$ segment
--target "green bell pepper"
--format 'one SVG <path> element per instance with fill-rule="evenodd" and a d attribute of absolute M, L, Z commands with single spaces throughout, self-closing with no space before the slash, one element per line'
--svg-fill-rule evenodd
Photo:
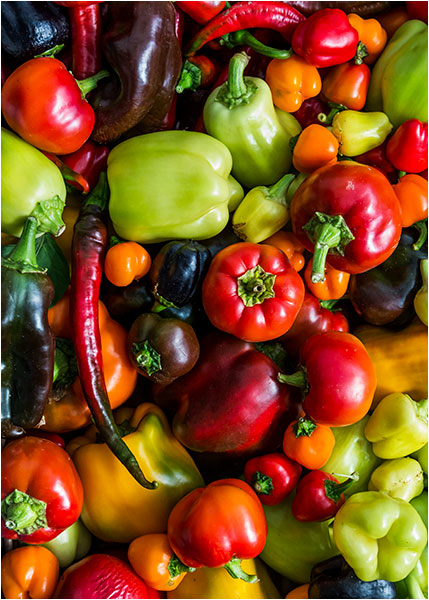
<path fill-rule="evenodd" d="M 428 432 L 427 428 L 428 416 L 428 399 L 415 402 L 408 395 L 400 393 L 393 393 L 383 398 L 372 413 L 365 428 L 365 435 L 368 440 L 373 443 L 373 452 L 381 458 L 386 459 L 400 458 L 408 455 L 422 448 L 428 442 Z"/>
<path fill-rule="evenodd" d="M 394 127 L 398 126 L 408 119 L 417 119 L 424 122 L 428 122 L 428 27 L 422 20 L 411 20 L 404 23 L 395 33 L 378 59 L 372 71 L 365 110 L 370 111 L 382 111 L 387 114 Z"/>
<path fill-rule="evenodd" d="M 423 471 L 421 466 L 418 461 L 408 457 L 385 461 L 373 471 L 368 487 L 372 491 L 385 491 L 393 497 L 401 499 L 408 502 L 415 497 L 420 495 L 423 491 L 424 484 Z"/>
<path fill-rule="evenodd" d="M 91 534 L 79 518 L 75 523 L 66 529 L 54 539 L 41 545 L 49 549 L 58 559 L 61 568 L 65 568 L 87 555 L 91 545 Z"/>
<path fill-rule="evenodd" d="M 213 91 L 207 99 L 204 109 L 204 123 L 208 133 L 224 143 L 230 149 L 233 159 L 232 173 L 240 183 L 249 188 L 273 184 L 288 172 L 293 155 L 288 141 L 301 130 L 293 116 L 286 117 L 286 112 L 280 118 L 274 107 L 270 89 L 263 79 L 252 77 L 243 77 L 243 73 L 249 59 L 245 52 L 234 55 L 230 62 L 228 81 Z"/>
<path fill-rule="evenodd" d="M 393 127 L 389 120 L 388 116 L 382 112 L 364 112 L 352 110 L 345 110 L 336 114 L 332 123 L 332 131 L 339 142 L 339 153 L 348 157 L 353 157 L 367 152 L 377 147 L 382 144 L 391 131 Z"/>
<path fill-rule="evenodd" d="M 61 173 L 57 166 L 52 162 L 40 151 L 11 132 L 2 128 L 1 133 L 1 159 L 2 163 L 1 178 L 2 201 L 1 206 L 1 232 L 19 237 L 28 216 L 34 216 L 38 222 L 38 233 L 47 232 L 56 236 L 61 234 L 65 227 L 61 217 L 65 206 L 66 190 L 65 184 Z"/>
<path fill-rule="evenodd" d="M 368 491 L 355 494 L 347 499 L 335 516 L 333 529 L 335 542 L 340 552 L 359 578 L 365 581 L 383 579 L 393 582 L 401 581 L 415 568 L 427 542 L 427 530 L 418 512 L 411 504 L 399 499 L 393 498 L 383 491 Z"/>
<path fill-rule="evenodd" d="M 425 475 L 428 475 L 428 443 L 426 443 L 421 449 L 411 454 L 411 457 L 415 458 L 420 464 L 422 468 Z"/>
<path fill-rule="evenodd" d="M 203 133 L 187 131 L 164 131 L 134 137 L 115 146 L 109 155 L 107 173 L 110 190 L 109 212 L 116 232 L 121 237 L 127 240 L 152 243 L 173 239 L 205 239 L 217 235 L 227 224 L 229 216 L 229 202 L 236 206 L 244 194 L 241 186 L 230 177 L 232 158 L 228 148 L 219 141 Z"/>
<path fill-rule="evenodd" d="M 332 453 L 328 461 L 321 469 L 333 475 L 341 482 L 345 481 L 350 473 L 358 473 L 359 479 L 352 482 L 344 493 L 346 497 L 361 491 L 366 491 L 371 474 L 376 466 L 381 462 L 372 451 L 372 447 L 365 437 L 364 432 L 365 427 L 370 417 L 366 416 L 356 423 L 345 427 L 332 428 L 335 438 L 335 445 Z"/>
<path fill-rule="evenodd" d="M 260 556 L 264 562 L 279 573 L 298 583 L 306 583 L 310 581 L 311 570 L 315 564 L 336 555 L 338 551 L 332 539 L 332 528 L 329 521 L 319 522 L 302 522 L 295 519 L 291 510 L 294 493 L 281 503 L 273 506 L 263 505 L 264 511 L 267 519 L 268 529 L 268 535 L 264 549 Z"/>

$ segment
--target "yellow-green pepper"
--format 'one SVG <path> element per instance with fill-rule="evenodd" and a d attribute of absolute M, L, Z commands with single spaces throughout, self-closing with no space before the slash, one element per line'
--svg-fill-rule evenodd
<path fill-rule="evenodd" d="M 230 176 L 232 157 L 227 147 L 219 141 L 203 133 L 187 131 L 164 131 L 134 137 L 115 146 L 109 155 L 107 173 L 111 193 L 109 205 L 110 218 L 118 235 L 127 240 L 150 243 L 174 239 L 205 239 L 217 235 L 229 221 L 229 201 L 236 205 L 244 194 L 239 185 Z"/>
<path fill-rule="evenodd" d="M 399 498 L 407 502 L 419 495 L 423 492 L 424 486 L 423 470 L 419 462 L 411 458 L 407 457 L 385 461 L 373 471 L 368 487 L 369 491 L 384 491 L 395 498 Z"/>
<path fill-rule="evenodd" d="M 420 464 L 425 474 L 428 475 L 428 458 L 429 460 L 428 453 L 428 443 L 426 443 L 421 449 L 411 454 L 411 456 L 417 460 Z"/>
<path fill-rule="evenodd" d="M 428 326 L 428 259 L 420 260 L 420 269 L 423 281 L 423 285 L 418 291 L 414 299 L 414 307 L 417 315 L 420 319 L 424 325 Z"/>
<path fill-rule="evenodd" d="M 427 531 L 425 525 L 417 511 L 410 503 L 391 497 L 387 493 L 378 491 L 368 491 L 355 494 L 347 499 L 335 516 L 333 529 L 335 542 L 340 552 L 359 578 L 365 581 L 380 579 L 396 582 L 405 578 L 415 567 L 425 547 L 427 540 Z"/>
<path fill-rule="evenodd" d="M 415 402 L 407 394 L 395 393 L 387 396 L 381 400 L 370 417 L 365 427 L 365 436 L 372 444 L 372 448 L 375 455 L 384 459 L 391 459 L 404 457 L 422 448 L 428 442 L 428 431 L 427 427 L 428 417 L 428 399 Z"/>
<path fill-rule="evenodd" d="M 91 536 L 88 530 L 79 518 L 75 523 L 66 529 L 52 540 L 41 545 L 49 549 L 58 559 L 61 568 L 65 568 L 87 555 L 91 545 Z"/>
<path fill-rule="evenodd" d="M 351 110 L 345 110 L 336 114 L 332 123 L 332 131 L 339 142 L 339 153 L 345 156 L 350 157 L 357 156 L 377 147 L 382 144 L 391 131 L 393 127 L 386 114 L 379 112 L 373 112 L 367 113 Z"/>

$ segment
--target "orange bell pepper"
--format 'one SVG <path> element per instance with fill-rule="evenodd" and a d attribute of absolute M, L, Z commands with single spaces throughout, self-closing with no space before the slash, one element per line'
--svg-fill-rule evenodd
<path fill-rule="evenodd" d="M 331 428 L 314 422 L 308 418 L 302 417 L 289 424 L 284 435 L 283 442 L 283 450 L 286 455 L 308 469 L 321 469 L 329 459 L 335 444 L 335 438 Z"/>
<path fill-rule="evenodd" d="M 312 283 L 311 274 L 313 263 L 313 258 L 311 258 L 305 268 L 304 277 L 306 285 L 309 291 L 320 300 L 336 300 L 343 297 L 347 290 L 350 278 L 350 274 L 346 272 L 335 269 L 328 263 L 325 264 L 325 278 L 323 282 Z"/>
<path fill-rule="evenodd" d="M 315 124 L 311 124 L 304 129 L 300 134 L 293 150 L 293 165 L 299 171 L 305 173 L 310 173 L 323 166 L 331 165 L 337 162 L 337 155 L 339 148 L 339 144 L 338 140 L 329 129 L 321 125 Z"/>
<path fill-rule="evenodd" d="M 289 260 L 293 268 L 298 272 L 304 267 L 305 261 L 303 254 L 305 249 L 303 245 L 298 241 L 295 235 L 292 232 L 280 231 L 261 242 L 264 244 L 272 245 L 282 250 Z"/>
<path fill-rule="evenodd" d="M 351 12 L 347 17 L 351 26 L 358 31 L 359 39 L 365 46 L 369 54 L 364 59 L 365 64 L 373 64 L 384 48 L 387 42 L 387 33 L 380 23 L 377 19 L 364 19 L 357 14 Z"/>
<path fill-rule="evenodd" d="M 414 174 L 408 174 L 400 178 L 399 182 L 393 187 L 401 205 L 402 213 L 402 223 L 404 227 L 408 227 L 419 221 L 428 218 L 428 182 L 422 176 Z"/>
<path fill-rule="evenodd" d="M 55 555 L 49 550 L 42 546 L 28 545 L 13 550 L 5 554 L 1 563 L 1 585 L 4 597 L 7 599 L 26 599 L 30 598 L 45 599 L 53 598 L 53 594 L 58 583 L 59 571 L 59 562 Z"/>
<path fill-rule="evenodd" d="M 272 92 L 274 105 L 286 112 L 296 112 L 301 106 L 303 101 L 307 99 L 318 95 L 321 90 L 322 85 L 320 76 L 316 67 L 308 63 L 302 58 L 296 55 L 292 55 L 289 59 L 284 60 L 278 59 L 273 59 L 268 65 L 266 72 L 266 81 Z"/>
<path fill-rule="evenodd" d="M 151 258 L 149 254 L 138 242 L 129 241 L 118 243 L 109 248 L 106 254 L 104 266 L 104 271 L 107 278 L 113 285 L 120 287 L 124 287 L 139 279 L 148 273 L 151 265 Z"/>
<path fill-rule="evenodd" d="M 127 331 L 118 323 L 111 319 L 107 310 L 103 303 L 99 300 L 99 322 L 101 339 L 104 373 L 110 404 L 113 409 L 124 403 L 131 395 L 137 383 L 137 373 L 128 357 L 126 347 Z M 76 377 L 70 386 L 55 389 L 55 385 L 47 403 L 39 428 L 60 433 L 78 429 L 90 423 L 91 414 L 84 398 L 79 377 Z M 56 337 L 70 339 L 71 335 L 69 312 L 69 293 L 67 292 L 60 301 L 49 310 L 48 315 L 49 324 Z"/>
<path fill-rule="evenodd" d="M 349 109 L 356 110 L 360 110 L 365 106 L 371 74 L 368 66 L 364 64 L 356 64 L 353 62 L 348 62 L 331 68 L 323 81 L 322 90 L 323 97 L 328 101 L 345 106 Z"/>

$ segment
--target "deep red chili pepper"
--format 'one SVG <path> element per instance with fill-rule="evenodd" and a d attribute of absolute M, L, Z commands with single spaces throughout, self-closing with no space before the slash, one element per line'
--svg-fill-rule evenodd
<path fill-rule="evenodd" d="M 99 5 L 104 0 L 86 2 L 77 0 L 79 1 L 57 1 L 56 4 L 68 7 L 71 27 L 72 47 L 72 72 L 77 79 L 84 79 L 93 75 L 100 71 L 101 67 L 101 40 L 102 26 Z"/>
<path fill-rule="evenodd" d="M 199 0 L 195 1 L 183 0 L 177 0 L 176 5 L 180 8 L 197 23 L 204 25 L 207 23 L 217 15 L 225 8 L 226 2 L 217 0 Z"/>
<path fill-rule="evenodd" d="M 323 121 L 317 117 L 320 115 L 324 115 L 328 116 L 331 110 L 327 102 L 323 101 L 319 96 L 318 96 L 304 100 L 300 108 L 292 114 L 304 129 L 305 128 L 312 124 L 321 124 L 325 126 L 329 125 L 329 120 Z"/>
<path fill-rule="evenodd" d="M 79 149 L 71 154 L 62 156 L 62 160 L 70 169 L 84 177 L 89 187 L 85 194 L 96 185 L 100 176 L 101 172 L 106 170 L 107 166 L 107 159 L 109 152 L 108 146 L 101 146 L 89 140 Z"/>
<path fill-rule="evenodd" d="M 104 379 L 98 313 L 99 292 L 107 243 L 107 220 L 106 211 L 108 195 L 107 176 L 103 173 L 98 184 L 82 205 L 74 229 L 72 247 L 71 292 L 71 320 L 74 346 L 83 393 L 90 409 L 96 425 L 110 449 L 142 486 L 151 490 L 157 486 L 156 482 L 151 483 L 146 480 L 136 460 L 122 439 L 112 414 Z"/>
<path fill-rule="evenodd" d="M 359 163 L 368 165 L 377 169 L 386 176 L 390 183 L 393 184 L 397 182 L 398 176 L 397 170 L 389 161 L 386 154 L 386 150 L 387 140 L 379 146 L 363 154 L 357 156 L 353 159 Z"/>
<path fill-rule="evenodd" d="M 289 41 L 299 23 L 306 21 L 304 16 L 285 2 L 271 1 L 245 2 L 237 2 L 213 19 L 191 40 L 184 55 L 189 56 L 195 53 L 206 43 L 227 34 L 244 29 L 259 27 L 273 29 L 281 33 L 284 38 Z"/>
<path fill-rule="evenodd" d="M 355 478 L 350 478 L 340 484 L 336 478 L 330 474 L 319 470 L 314 470 L 309 473 L 298 483 L 296 495 L 291 506 L 293 516 L 299 521 L 312 522 L 320 522 L 334 517 L 337 512 L 345 500 L 343 492 L 349 487 Z"/>
<path fill-rule="evenodd" d="M 86 195 L 89 191 L 89 185 L 85 177 L 68 166 L 65 162 L 55 155 L 45 151 L 42 153 L 53 162 L 60 170 L 65 181 L 80 190 Z"/>
<path fill-rule="evenodd" d="M 281 453 L 278 452 L 252 458 L 246 464 L 244 470 L 244 474 L 246 482 L 253 487 L 263 505 L 276 505 L 283 501 L 293 490 L 297 484 L 302 472 L 302 467 L 296 462 L 290 459 Z"/>
<path fill-rule="evenodd" d="M 386 150 L 386 154 L 389 161 L 399 170 L 408 173 L 419 173 L 428 168 L 428 123 L 423 123 L 417 119 L 410 119 L 401 124 L 387 143 Z"/>

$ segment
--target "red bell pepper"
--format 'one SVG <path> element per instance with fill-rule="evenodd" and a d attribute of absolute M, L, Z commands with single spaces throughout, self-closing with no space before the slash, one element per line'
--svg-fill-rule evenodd
<path fill-rule="evenodd" d="M 341 64 L 353 59 L 357 50 L 359 39 L 358 32 L 350 25 L 346 13 L 339 9 L 325 8 L 314 13 L 298 25 L 292 37 L 292 45 L 294 52 L 316 67 L 327 67 Z"/>
<path fill-rule="evenodd" d="M 91 189 L 97 184 L 101 173 L 107 169 L 107 159 L 109 152 L 108 146 L 101 146 L 89 140 L 74 153 L 62 156 L 62 160 L 69 168 L 83 176 Z"/>
<path fill-rule="evenodd" d="M 38 437 L 26 436 L 7 444 L 3 452 L 2 461 L 2 488 L 1 492 L 2 536 L 9 539 L 17 539 L 29 543 L 44 543 L 54 538 L 77 520 L 81 513 L 83 502 L 83 488 L 73 463 L 66 451 L 52 441 Z"/>
<path fill-rule="evenodd" d="M 350 478 L 340 484 L 336 478 L 330 474 L 319 470 L 314 470 L 307 474 L 298 484 L 296 494 L 291 506 L 293 516 L 299 521 L 310 522 L 318 522 L 327 520 L 335 516 L 339 509 L 345 501 L 344 492 L 351 484 L 355 478 Z"/>
<path fill-rule="evenodd" d="M 387 159 L 399 170 L 408 173 L 419 173 L 428 168 L 428 123 L 423 123 L 416 119 L 410 119 L 401 124 L 387 143 L 386 149 Z"/>
<path fill-rule="evenodd" d="M 278 374 L 279 381 L 301 388 L 304 397 L 303 409 L 308 416 L 317 423 L 337 427 L 350 425 L 358 421 L 366 415 L 371 405 L 376 387 L 376 375 L 374 367 L 364 346 L 359 339 L 348 333 L 335 331 L 322 333 L 310 337 L 302 347 L 300 353 L 300 369 L 292 375 Z"/>
<path fill-rule="evenodd" d="M 292 200 L 290 209 L 293 230 L 298 239 L 309 250 L 314 252 L 312 276 L 312 282 L 324 281 L 325 259 L 336 269 L 353 274 L 364 272 L 384 262 L 394 251 L 399 241 L 402 229 L 400 204 L 388 180 L 376 169 L 350 161 L 342 161 L 333 165 L 324 167 L 311 174 L 299 187 Z"/>
<path fill-rule="evenodd" d="M 185 0 L 177 0 L 176 5 L 195 21 L 200 24 L 204 25 L 207 23 L 217 15 L 225 8 L 226 2 L 218 0 L 191 0 L 193 1 Z"/>
<path fill-rule="evenodd" d="M 85 95 L 96 87 L 98 80 L 108 75 L 108 71 L 101 71 L 97 75 L 81 81 L 76 81 L 61 61 L 50 57 L 41 57 L 29 60 L 13 71 L 4 84 L 2 91 L 2 111 L 8 125 L 26 141 L 40 149 L 57 154 L 67 154 L 78 150 L 89 137 L 93 129 L 95 121 L 94 111 L 85 99 Z"/>
<path fill-rule="evenodd" d="M 177 407 L 172 430 L 183 445 L 197 452 L 214 452 L 222 456 L 254 455 L 259 452 L 270 452 L 279 446 L 284 431 L 288 423 L 297 417 L 298 406 L 293 395 L 293 390 L 277 382 L 278 367 L 268 356 L 256 350 L 253 345 L 216 331 L 202 340 L 200 358 L 192 370 L 169 385 L 156 391 L 155 401 L 170 412 Z"/>
<path fill-rule="evenodd" d="M 287 352 L 292 358 L 297 359 L 301 348 L 307 339 L 313 335 L 329 331 L 337 331 L 348 332 L 349 328 L 348 321 L 341 311 L 334 312 L 329 309 L 324 307 L 317 298 L 308 292 L 306 292 L 302 306 L 290 330 L 280 338 L 280 342 Z"/>
<path fill-rule="evenodd" d="M 256 575 L 250 576 L 243 571 L 240 564 L 242 559 L 254 558 L 262 552 L 267 538 L 267 524 L 262 506 L 256 494 L 248 484 L 238 479 L 225 479 L 215 481 L 204 488 L 196 488 L 179 501 L 170 513 L 168 524 L 168 538 L 171 547 L 180 560 L 187 566 L 197 568 L 205 566 L 210 567 L 225 567 L 231 576 L 252 583 L 257 581 Z"/>
<path fill-rule="evenodd" d="M 283 454 L 278 452 L 251 458 L 246 464 L 244 470 L 244 476 L 246 481 L 255 490 L 262 504 L 271 506 L 278 504 L 284 500 L 293 490 L 296 486 L 301 475 L 302 467 L 296 462 L 290 459 Z"/>
<path fill-rule="evenodd" d="M 304 282 L 290 264 L 283 252 L 274 246 L 248 243 L 244 242 L 232 245 L 220 251 L 214 258 L 204 281 L 202 291 L 202 299 L 205 311 L 212 324 L 219 329 L 247 341 L 265 341 L 277 338 L 290 329 L 304 300 Z"/>
<path fill-rule="evenodd" d="M 389 161 L 386 154 L 386 150 L 387 140 L 375 148 L 353 158 L 356 162 L 370 166 L 375 168 L 385 175 L 391 184 L 397 183 L 398 175 L 397 170 Z"/>
<path fill-rule="evenodd" d="M 330 70 L 323 80 L 322 89 L 322 95 L 330 102 L 343 105 L 349 109 L 360 111 L 365 105 L 370 81 L 371 73 L 369 67 L 365 64 L 356 64 L 352 61 L 337 66 Z"/>

